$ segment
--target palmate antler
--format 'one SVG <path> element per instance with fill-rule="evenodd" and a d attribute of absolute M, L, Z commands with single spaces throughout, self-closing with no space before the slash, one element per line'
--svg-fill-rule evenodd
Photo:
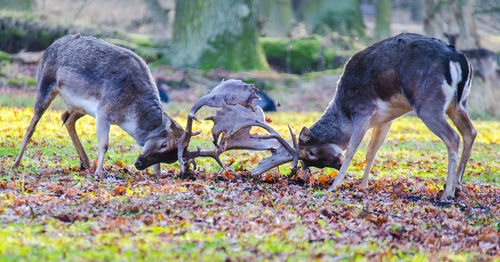
<path fill-rule="evenodd" d="M 185 172 L 188 164 L 198 157 L 209 157 L 214 158 L 219 165 L 225 169 L 228 169 L 220 160 L 220 155 L 226 151 L 238 149 L 249 150 L 266 150 L 271 151 L 272 155 L 262 160 L 252 175 L 259 175 L 276 166 L 288 162 L 293 161 L 295 170 L 298 160 L 298 151 L 296 138 L 289 126 L 293 142 L 293 147 L 277 132 L 270 126 L 265 121 L 264 113 L 260 107 L 254 107 L 252 101 L 256 96 L 254 87 L 238 80 L 229 80 L 222 83 L 205 96 L 200 99 L 191 110 L 188 119 L 185 133 L 178 142 L 178 156 L 181 166 L 181 171 Z M 202 106 L 217 107 L 223 108 L 217 111 L 215 116 L 206 118 L 206 120 L 212 120 L 214 124 L 212 131 L 214 142 L 216 146 L 216 150 L 204 150 L 188 151 L 187 148 L 191 137 L 200 133 L 192 133 L 192 123 L 193 119 L 197 121 L 195 114 Z M 250 131 L 253 126 L 261 127 L 270 134 L 264 135 L 251 134 Z"/>

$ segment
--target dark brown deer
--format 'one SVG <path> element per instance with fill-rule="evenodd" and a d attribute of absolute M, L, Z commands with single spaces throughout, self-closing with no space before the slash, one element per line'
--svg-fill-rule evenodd
<path fill-rule="evenodd" d="M 60 94 L 67 106 L 67 111 L 62 114 L 62 120 L 79 155 L 82 170 L 90 167 L 89 159 L 79 139 L 75 129 L 75 124 L 78 119 L 87 114 L 96 118 L 96 130 L 98 142 L 98 159 L 95 174 L 101 176 L 103 172 L 103 163 L 108 147 L 110 125 L 115 124 L 119 126 L 134 138 L 143 149 L 136 161 L 135 165 L 139 170 L 155 164 L 154 172 L 157 176 L 160 172 L 160 162 L 175 162 L 177 158 L 177 147 L 174 140 L 183 134 L 183 130 L 177 122 L 169 117 L 160 102 L 158 91 L 147 66 L 143 60 L 132 52 L 93 37 L 86 37 L 78 35 L 70 35 L 57 40 L 45 51 L 39 64 L 37 74 L 38 92 L 34 108 L 34 114 L 24 137 L 20 151 L 14 164 L 14 168 L 19 165 L 27 144 L 35 131 L 38 122 L 56 95 Z"/>
<path fill-rule="evenodd" d="M 368 129 L 373 128 L 372 137 L 367 149 L 365 169 L 361 184 L 363 188 L 367 187 L 369 172 L 377 151 L 383 142 L 394 119 L 413 109 L 426 126 L 446 144 L 448 151 L 448 174 L 445 190 L 442 199 L 453 197 L 460 184 L 477 133 L 467 113 L 467 97 L 470 89 L 471 75 L 471 67 L 464 55 L 442 41 L 416 34 L 401 34 L 394 37 L 381 41 L 354 55 L 347 63 L 338 85 L 336 96 L 318 121 L 309 128 L 304 127 L 299 136 L 299 154 L 305 165 L 340 168 L 338 175 L 330 189 L 334 190 L 342 184 L 351 161 L 359 145 Z M 457 159 L 460 141 L 460 137 L 446 121 L 445 114 L 449 116 L 463 137 L 463 150 L 457 170 Z M 341 154 L 346 149 L 345 158 Z"/>

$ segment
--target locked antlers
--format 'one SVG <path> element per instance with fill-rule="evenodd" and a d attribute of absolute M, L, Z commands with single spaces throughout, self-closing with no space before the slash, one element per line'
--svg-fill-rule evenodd
<path fill-rule="evenodd" d="M 181 172 L 185 172 L 190 163 L 194 163 L 194 159 L 198 157 L 212 157 L 222 168 L 228 169 L 220 160 L 220 155 L 226 151 L 238 149 L 251 150 L 270 151 L 273 155 L 262 160 L 252 175 L 257 176 L 274 167 L 293 160 L 295 170 L 298 160 L 298 148 L 296 138 L 289 126 L 289 128 L 293 142 L 292 147 L 282 136 L 266 123 L 264 113 L 260 107 L 254 107 L 252 100 L 257 97 L 255 93 L 258 90 L 252 85 L 247 84 L 239 80 L 224 81 L 197 102 L 190 111 L 188 116 L 186 130 L 183 136 L 177 141 L 178 147 L 178 158 L 180 162 Z M 216 149 L 214 150 L 204 150 L 188 151 L 187 148 L 191 137 L 202 132 L 192 132 L 192 120 L 198 121 L 195 115 L 202 106 L 219 107 L 222 109 L 217 111 L 215 115 L 204 119 L 214 121 L 212 132 Z M 253 126 L 259 127 L 270 133 L 266 135 L 251 134 L 250 131 Z"/>

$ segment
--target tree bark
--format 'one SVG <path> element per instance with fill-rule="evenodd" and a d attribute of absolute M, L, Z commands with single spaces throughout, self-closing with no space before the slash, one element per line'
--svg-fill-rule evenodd
<path fill-rule="evenodd" d="M 411 20 L 414 22 L 418 23 L 422 22 L 423 19 L 422 14 L 423 5 L 422 0 L 411 0 L 410 6 L 411 14 Z"/>
<path fill-rule="evenodd" d="M 35 3 L 35 0 L 0 0 L 0 9 L 10 9 L 24 11 L 31 11 Z"/>
<path fill-rule="evenodd" d="M 392 13 L 392 9 L 391 0 L 377 0 L 376 5 L 377 14 L 376 17 L 376 23 L 374 35 L 379 40 L 387 38 L 391 36 L 391 30 L 390 26 Z"/>
<path fill-rule="evenodd" d="M 177 0 L 173 38 L 169 48 L 169 60 L 175 66 L 192 66 L 207 70 L 217 68 L 233 70 L 267 69 L 268 65 L 261 46 L 259 45 L 258 38 L 257 22 L 253 0 L 235 0 L 231 1 L 221 0 Z"/>
<path fill-rule="evenodd" d="M 457 48 L 462 49 L 475 49 L 480 47 L 479 37 L 477 30 L 473 13 L 473 5 L 475 0 L 426 0 L 425 2 L 426 16 L 424 20 L 424 30 L 427 35 L 447 41 L 445 34 L 458 36 L 457 41 Z"/>
<path fill-rule="evenodd" d="M 255 2 L 258 4 L 257 11 L 259 22 L 263 25 L 261 29 L 261 35 L 275 37 L 284 37 L 288 36 L 290 32 L 295 21 L 291 0 L 259 0 Z"/>
<path fill-rule="evenodd" d="M 296 3 L 299 8 L 298 10 L 303 9 L 304 14 L 303 15 L 304 21 L 309 32 L 324 34 L 333 31 L 345 35 L 358 36 L 365 37 L 365 26 L 361 15 L 360 4 L 359 0 L 338 0 L 334 1 L 330 0 L 309 0 L 302 4 Z"/>

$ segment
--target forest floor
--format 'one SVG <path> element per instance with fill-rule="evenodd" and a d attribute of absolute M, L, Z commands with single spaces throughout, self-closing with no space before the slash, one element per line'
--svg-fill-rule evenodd
<path fill-rule="evenodd" d="M 226 153 L 223 159 L 235 172 L 221 172 L 215 161 L 204 159 L 198 160 L 198 168 L 191 177 L 180 177 L 177 164 L 162 165 L 162 177 L 152 177 L 152 170 L 138 171 L 132 165 L 140 150 L 131 137 L 114 125 L 111 130 L 109 150 L 105 160 L 106 178 L 95 178 L 91 170 L 79 171 L 79 160 L 60 119 L 61 111 L 49 109 L 41 120 L 19 168 L 11 168 L 32 113 L 30 107 L 2 106 L 0 111 L 0 256 L 6 260 L 42 261 L 47 260 L 206 260 L 210 261 L 299 260 L 459 260 L 499 260 L 500 200 L 500 121 L 474 121 L 479 133 L 464 178 L 464 186 L 455 201 L 438 202 L 446 176 L 447 156 L 445 145 L 416 118 L 407 116 L 395 121 L 386 142 L 382 147 L 373 166 L 369 188 L 365 191 L 358 188 L 362 174 L 367 138 L 352 162 L 345 184 L 336 192 L 326 190 L 337 172 L 332 169 L 312 169 L 312 178 L 307 181 L 288 179 L 289 165 L 273 169 L 258 179 L 250 178 L 248 174 L 260 159 L 261 154 L 238 151 Z M 321 114 L 280 112 L 268 114 L 274 128 L 288 139 L 287 123 L 298 131 L 303 125 L 310 126 Z M 90 158 L 95 159 L 97 152 L 94 118 L 86 116 L 77 123 L 77 130 Z M 202 123 L 193 128 L 204 130 L 193 146 L 210 147 L 210 125 Z M 184 126 L 186 113 L 177 113 L 172 116 Z"/>

